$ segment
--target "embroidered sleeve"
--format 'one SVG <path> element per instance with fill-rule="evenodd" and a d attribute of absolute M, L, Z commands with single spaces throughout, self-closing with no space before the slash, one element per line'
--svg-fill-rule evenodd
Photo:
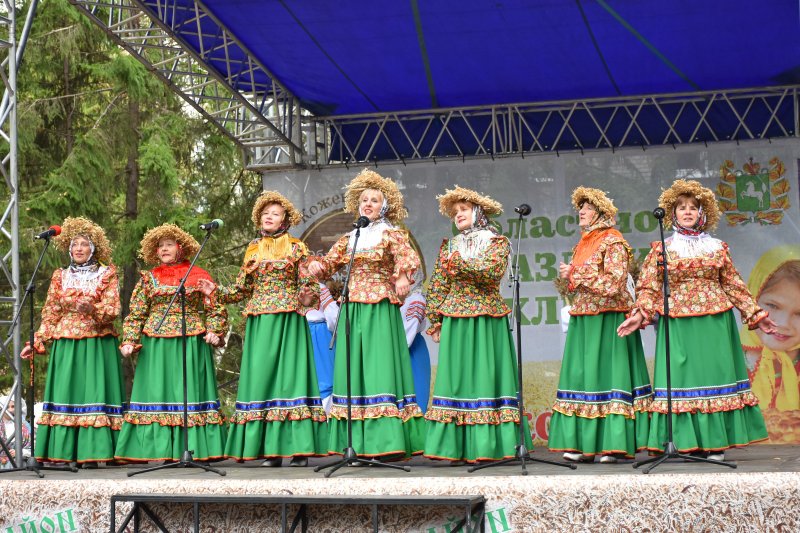
<path fill-rule="evenodd" d="M 328 330 L 332 333 L 335 329 L 338 316 L 339 306 L 333 298 L 327 286 L 320 284 L 320 305 L 319 309 L 323 312 Z"/>
<path fill-rule="evenodd" d="M 321 258 L 320 262 L 323 266 L 324 272 L 320 280 L 328 279 L 342 267 L 347 264 L 348 260 L 347 247 L 349 241 L 349 237 L 346 233 L 334 244 L 326 255 Z"/>
<path fill-rule="evenodd" d="M 204 306 L 206 322 L 205 326 L 207 331 L 213 333 L 222 339 L 224 338 L 228 328 L 228 316 L 226 308 L 214 292 L 210 297 L 204 297 Z"/>
<path fill-rule="evenodd" d="M 644 319 L 643 325 L 649 324 L 654 314 L 661 307 L 656 303 L 662 301 L 662 282 L 661 273 L 658 263 L 661 252 L 661 245 L 659 243 L 651 248 L 642 265 L 636 290 L 637 299 L 634 305 L 634 311 L 637 309 L 643 313 Z"/>
<path fill-rule="evenodd" d="M 295 256 L 297 259 L 297 285 L 298 289 L 306 288 L 312 295 L 312 301 L 309 306 L 305 306 L 298 301 L 298 313 L 305 316 L 308 311 L 320 308 L 320 285 L 317 279 L 308 271 L 308 263 L 312 260 L 307 247 L 304 243 L 297 243 L 297 252 Z"/>
<path fill-rule="evenodd" d="M 621 242 L 613 242 L 608 244 L 603 252 L 603 258 L 602 263 L 591 263 L 574 266 L 570 274 L 570 291 L 578 287 L 582 287 L 592 293 L 604 296 L 612 296 L 624 290 L 627 279 L 629 257 L 627 247 Z"/>
<path fill-rule="evenodd" d="M 425 318 L 425 313 L 426 307 L 424 298 L 421 294 L 417 293 L 414 295 L 410 295 L 406 300 L 401 307 L 401 312 L 406 336 L 407 344 L 410 347 L 420 330 Z"/>
<path fill-rule="evenodd" d="M 119 316 L 121 309 L 118 280 L 116 268 L 111 266 L 106 274 L 101 286 L 98 300 L 95 304 L 93 315 L 95 323 L 99 325 L 112 323 Z"/>
<path fill-rule="evenodd" d="M 132 344 L 137 352 L 141 347 L 141 333 L 146 320 L 149 313 L 150 303 L 144 287 L 144 276 L 137 284 L 132 293 L 129 306 L 129 313 L 125 318 L 123 324 L 123 333 L 121 345 L 128 344 Z"/>
<path fill-rule="evenodd" d="M 482 256 L 466 262 L 459 253 L 454 253 L 450 256 L 446 268 L 454 280 L 462 279 L 478 283 L 489 283 L 496 282 L 502 278 L 506 271 L 510 252 L 510 244 L 507 238 L 494 238 Z"/>
<path fill-rule="evenodd" d="M 448 242 L 446 239 L 442 245 L 433 272 L 429 281 L 427 293 L 427 310 L 426 315 L 429 321 L 430 325 L 426 332 L 431 336 L 441 325 L 442 319 L 442 315 L 437 312 L 445 300 L 450 290 L 450 284 L 445 271 L 442 267 L 442 261 Z"/>
<path fill-rule="evenodd" d="M 56 269 L 52 275 L 45 303 L 42 309 L 40 326 L 34 337 L 34 350 L 38 353 L 44 353 L 46 345 L 52 341 L 54 331 L 57 327 L 63 311 L 61 303 L 61 283 L 62 269 Z"/>
<path fill-rule="evenodd" d="M 226 287 L 219 285 L 216 291 L 216 299 L 220 304 L 237 303 L 252 296 L 254 280 L 252 274 L 257 265 L 254 259 L 244 264 L 241 268 L 234 283 Z"/>
<path fill-rule="evenodd" d="M 743 321 L 751 329 L 755 329 L 760 320 L 768 316 L 767 312 L 759 307 L 733 264 L 727 244 L 723 243 L 723 264 L 720 270 L 720 284 L 731 302 L 741 313 Z"/>
<path fill-rule="evenodd" d="M 418 255 L 411 246 L 410 239 L 407 232 L 396 230 L 390 230 L 388 236 L 389 246 L 389 250 L 392 255 L 394 263 L 394 269 L 392 275 L 392 279 L 396 280 L 401 273 L 405 273 L 410 281 L 413 277 L 420 264 L 420 260 Z"/>

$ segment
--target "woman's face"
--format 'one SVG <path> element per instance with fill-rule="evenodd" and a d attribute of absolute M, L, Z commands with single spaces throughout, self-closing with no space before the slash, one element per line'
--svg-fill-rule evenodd
<path fill-rule="evenodd" d="M 587 201 L 584 201 L 582 204 L 578 213 L 579 219 L 579 226 L 589 226 L 594 220 L 597 215 L 597 210 L 594 205 Z"/>
<path fill-rule="evenodd" d="M 168 238 L 164 238 L 159 241 L 157 251 L 158 257 L 162 264 L 171 264 L 177 262 L 179 255 L 179 247 L 176 240 Z"/>
<path fill-rule="evenodd" d="M 697 222 L 699 218 L 699 207 L 696 201 L 692 198 L 685 197 L 681 197 L 676 201 L 675 216 L 679 225 L 685 228 L 692 228 Z"/>
<path fill-rule="evenodd" d="M 261 229 L 269 233 L 274 233 L 279 229 L 284 220 L 285 214 L 285 208 L 279 204 L 275 203 L 271 203 L 265 207 L 261 214 Z"/>
<path fill-rule="evenodd" d="M 777 325 L 777 331 L 772 334 L 767 334 L 759 329 L 756 331 L 763 344 L 768 348 L 778 351 L 786 351 L 797 349 L 800 344 L 800 285 L 788 279 L 782 279 L 770 287 L 767 291 L 763 291 L 757 300 L 759 305 L 768 312 L 770 317 Z"/>
<path fill-rule="evenodd" d="M 71 244 L 70 249 L 74 262 L 78 264 L 82 264 L 89 260 L 91 253 L 91 245 L 88 239 L 79 236 L 74 238 Z"/>
<path fill-rule="evenodd" d="M 383 201 L 383 195 L 381 191 L 373 189 L 366 189 L 361 194 L 359 198 L 359 213 L 363 216 L 368 217 L 371 221 L 375 221 L 379 217 L 381 208 Z"/>
<path fill-rule="evenodd" d="M 459 231 L 465 230 L 472 227 L 474 203 L 461 201 L 455 203 L 453 207 L 453 212 L 454 214 L 453 219 Z"/>

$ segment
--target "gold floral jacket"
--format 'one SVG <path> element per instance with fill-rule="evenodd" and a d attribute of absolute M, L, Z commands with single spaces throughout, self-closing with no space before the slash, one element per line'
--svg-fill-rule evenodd
<path fill-rule="evenodd" d="M 431 325 L 426 332 L 431 335 L 441 326 L 442 316 L 457 317 L 474 317 L 484 315 L 498 317 L 507 315 L 511 311 L 500 294 L 500 282 L 506 271 L 510 252 L 510 243 L 506 237 L 498 235 L 493 238 L 481 257 L 472 261 L 465 261 L 459 252 L 450 252 L 449 239 L 443 241 L 429 285 L 427 296 L 427 316 Z"/>
<path fill-rule="evenodd" d="M 223 304 L 239 302 L 246 298 L 244 315 L 255 315 L 271 313 L 294 312 L 304 315 L 309 309 L 316 308 L 320 291 L 317 279 L 308 273 L 305 262 L 309 254 L 307 246 L 300 241 L 294 240 L 290 254 L 285 259 L 277 260 L 248 261 L 242 266 L 234 283 L 227 287 L 219 286 L 216 293 L 218 300 Z M 314 302 L 311 307 L 305 307 L 298 301 L 298 290 L 305 285 L 314 296 Z M 258 245 L 258 240 L 254 240 L 245 255 L 246 258 L 250 256 L 250 249 Z"/>
<path fill-rule="evenodd" d="M 569 290 L 574 293 L 570 315 L 594 315 L 610 311 L 625 312 L 630 310 L 634 300 L 626 289 L 630 254 L 630 247 L 624 239 L 609 233 L 585 263 L 573 266 L 569 276 Z"/>
<path fill-rule="evenodd" d="M 769 314 L 758 306 L 732 262 L 727 244 L 722 242 L 722 247 L 713 253 L 691 258 L 680 258 L 668 252 L 668 262 L 670 289 L 669 307 L 671 317 L 685 317 L 715 314 L 730 310 L 735 306 L 741 312 L 743 321 L 750 329 L 754 329 L 759 321 Z M 661 269 L 658 265 L 662 247 L 660 242 L 654 242 L 643 264 L 637 287 L 637 299 L 633 309 L 643 312 L 645 325 L 651 321 L 654 313 L 663 314 L 663 302 Z"/>
<path fill-rule="evenodd" d="M 377 303 L 384 299 L 388 298 L 392 304 L 400 305 L 401 302 L 395 291 L 395 280 L 403 272 L 411 279 L 420 265 L 420 259 L 412 247 L 407 232 L 393 227 L 384 231 L 381 239 L 375 247 L 356 252 L 349 285 L 349 301 L 361 303 Z M 325 278 L 329 278 L 337 271 L 348 264 L 351 252 L 348 250 L 349 236 L 344 234 L 333 246 L 325 257 L 321 258 Z"/>
<path fill-rule="evenodd" d="M 151 337 L 181 337 L 181 313 L 180 296 L 173 304 L 161 328 L 155 331 L 178 285 L 160 283 L 152 271 L 141 272 L 141 278 L 134 289 L 131 297 L 129 314 L 124 320 L 121 344 L 133 344 L 136 350 L 141 348 L 141 334 Z M 206 297 L 190 280 L 186 285 L 186 335 L 191 336 L 211 332 L 223 339 L 227 330 L 227 310 L 214 296 Z M 199 271 L 200 277 L 210 278 L 207 272 L 195 266 L 192 272 Z"/>
<path fill-rule="evenodd" d="M 120 303 L 118 281 L 116 269 L 113 265 L 99 267 L 102 271 L 94 291 L 88 292 L 73 288 L 63 289 L 66 278 L 69 274 L 68 268 L 60 268 L 55 270 L 52 276 L 46 300 L 42 312 L 41 324 L 34 337 L 34 350 L 38 353 L 44 353 L 47 345 L 55 339 L 65 338 L 76 339 L 117 335 L 114 322 L 120 313 Z M 77 311 L 77 306 L 80 302 L 88 299 L 94 306 L 94 311 L 88 315 Z"/>

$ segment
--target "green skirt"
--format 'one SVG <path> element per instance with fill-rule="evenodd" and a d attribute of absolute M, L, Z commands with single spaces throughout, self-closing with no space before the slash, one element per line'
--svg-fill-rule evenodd
<path fill-rule="evenodd" d="M 424 456 L 437 459 L 462 460 L 473 462 L 514 457 L 519 440 L 520 422 L 517 391 L 517 361 L 506 317 L 481 316 L 469 318 L 445 317 L 442 323 L 438 363 L 431 404 L 425 416 L 428 422 Z M 533 449 L 527 418 L 523 418 L 524 443 L 529 450 Z"/>
<path fill-rule="evenodd" d="M 56 339 L 51 346 L 43 404 L 43 412 L 36 431 L 35 456 L 39 461 L 87 462 L 112 460 L 117 439 L 122 422 L 124 387 L 117 341 L 113 336 L 77 339 Z"/>
<path fill-rule="evenodd" d="M 180 460 L 184 448 L 183 439 L 184 400 L 182 339 L 178 337 L 167 338 L 143 336 L 135 372 L 130 403 L 126 412 L 115 455 L 117 459 L 127 461 Z M 188 449 L 192 451 L 194 460 L 218 459 L 223 456 L 225 436 L 220 413 L 212 351 L 201 335 L 187 336 Z"/>
<path fill-rule="evenodd" d="M 235 413 L 232 417 L 225 452 L 226 457 L 242 460 L 271 457 L 327 455 L 327 440 L 328 436 L 325 413 L 320 398 L 315 369 L 312 343 L 306 318 L 295 312 L 249 316 L 247 320 Z"/>
<path fill-rule="evenodd" d="M 717 314 L 694 317 L 669 318 L 671 366 L 673 436 L 675 445 L 680 452 L 703 451 L 719 451 L 766 439 L 768 435 L 757 399 L 751 389 L 733 310 Z M 667 408 L 664 328 L 665 322 L 662 318 L 658 327 L 654 383 L 655 395 L 651 408 L 652 416 L 648 444 L 648 449 L 662 452 L 667 438 L 666 416 Z"/>
<path fill-rule="evenodd" d="M 410 357 L 399 307 L 385 299 L 376 304 L 350 303 L 342 310 L 337 332 L 333 395 L 333 403 L 330 414 L 330 434 L 328 451 L 341 454 L 347 445 L 347 371 L 345 317 L 349 311 L 351 326 L 350 343 L 351 347 L 352 425 L 353 448 L 357 454 L 367 456 L 410 455 L 421 452 L 424 442 L 424 420 L 416 400 Z"/>
<path fill-rule="evenodd" d="M 571 316 L 569 325 L 556 398 L 550 423 L 548 446 L 552 451 L 570 451 L 588 455 L 603 454 L 615 454 L 633 457 L 637 450 L 646 448 L 649 428 L 649 407 L 652 400 L 652 392 L 639 332 L 622 338 L 617 335 L 616 329 L 625 319 L 625 314 L 620 312 L 607 312 L 596 315 Z"/>

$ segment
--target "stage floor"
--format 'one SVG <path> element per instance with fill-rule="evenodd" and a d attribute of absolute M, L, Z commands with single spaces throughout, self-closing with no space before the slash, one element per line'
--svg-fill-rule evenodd
<path fill-rule="evenodd" d="M 728 452 L 727 458 L 736 462 L 736 469 L 711 464 L 677 461 L 664 463 L 647 476 L 632 468 L 630 461 L 613 464 L 580 464 L 576 470 L 540 463 L 528 464 L 528 476 L 522 476 L 520 466 L 506 466 L 469 473 L 466 467 L 451 467 L 448 463 L 416 458 L 406 462 L 413 470 L 408 473 L 388 468 L 343 468 L 327 479 L 313 471 L 313 466 L 330 462 L 332 458 L 312 459 L 308 468 L 264 468 L 257 462 L 239 464 L 230 461 L 215 463 L 228 474 L 223 477 L 197 469 L 168 469 L 128 478 L 127 473 L 143 466 L 83 469 L 76 473 L 47 471 L 41 481 L 31 473 L 0 474 L 0 531 L 28 531 L 34 523 L 39 531 L 108 531 L 111 495 L 120 494 L 287 495 L 348 497 L 354 495 L 483 495 L 487 501 L 487 531 L 747 531 L 800 531 L 800 446 L 756 445 Z M 280 513 L 276 506 L 231 506 L 203 504 L 203 531 L 279 531 Z M 381 511 L 381 532 L 415 531 L 433 533 L 450 531 L 457 511 L 451 508 L 387 507 Z M 310 510 L 310 531 L 368 531 L 371 518 L 369 508 L 322 506 Z M 191 506 L 186 504 L 154 505 L 170 531 L 191 531 Z M 559 460 L 561 456 L 538 448 L 535 455 L 544 459 Z M 117 509 L 118 524 L 131 504 L 121 504 Z"/>
<path fill-rule="evenodd" d="M 680 474 L 800 472 L 800 446 L 779 445 L 752 445 L 746 448 L 727 450 L 725 459 L 736 463 L 736 469 L 705 463 L 671 460 L 663 463 L 648 475 L 673 473 Z M 413 469 L 410 473 L 388 468 L 367 467 L 339 469 L 332 477 L 365 478 L 446 477 L 511 476 L 521 474 L 520 466 L 500 466 L 469 473 L 468 466 L 452 467 L 448 462 L 430 460 L 423 457 L 415 457 L 407 461 L 392 464 L 408 465 Z M 234 461 L 222 461 L 211 465 L 226 471 L 225 479 L 312 479 L 324 476 L 323 472 L 315 473 L 312 467 L 332 463 L 337 458 L 310 458 L 308 467 L 302 468 L 268 468 L 260 466 L 261 461 L 238 463 Z M 577 470 L 541 463 L 527 463 L 528 476 L 616 476 L 645 475 L 632 468 L 633 461 L 621 461 L 616 464 L 600 464 L 598 460 L 591 464 L 578 463 Z M 127 479 L 128 471 L 143 469 L 145 465 L 134 465 L 107 467 L 102 466 L 96 469 L 80 469 L 78 473 L 45 471 L 45 479 Z M 194 468 L 173 468 L 139 475 L 129 479 L 215 478 L 217 475 Z M 561 455 L 541 448 L 535 448 L 533 457 L 562 462 Z M 24 472 L 0 474 L 0 479 L 36 479 L 35 474 Z M 645 453 L 639 453 L 637 459 L 642 460 L 649 456 Z M 288 465 L 288 459 L 284 459 L 284 465 Z"/>

